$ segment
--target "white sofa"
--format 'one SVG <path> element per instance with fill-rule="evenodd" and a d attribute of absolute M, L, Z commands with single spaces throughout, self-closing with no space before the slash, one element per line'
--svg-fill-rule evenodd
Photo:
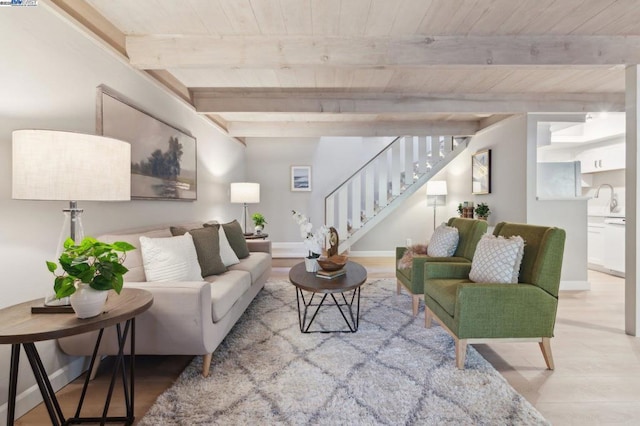
<path fill-rule="evenodd" d="M 207 377 L 213 352 L 263 287 L 271 272 L 271 246 L 269 241 L 247 240 L 251 254 L 238 264 L 231 266 L 223 274 L 208 276 L 201 281 L 185 282 L 146 282 L 140 249 L 128 252 L 124 265 L 130 270 L 125 276 L 125 287 L 145 289 L 153 293 L 154 301 L 150 309 L 136 318 L 136 354 L 159 355 L 203 355 L 203 375 Z M 97 332 L 63 338 L 58 340 L 61 349 L 66 353 L 72 355 L 90 356 L 97 337 Z M 172 237 L 169 226 L 165 226 L 140 232 L 102 235 L 96 238 L 104 242 L 125 241 L 139 248 L 139 237 L 144 235 L 151 238 Z M 99 351 L 99 355 L 117 355 L 115 327 L 105 330 Z M 176 224 L 189 229 L 202 227 L 202 223 Z"/>

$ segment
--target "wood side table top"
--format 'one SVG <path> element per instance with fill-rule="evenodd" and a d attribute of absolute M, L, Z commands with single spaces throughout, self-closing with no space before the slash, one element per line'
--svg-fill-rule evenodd
<path fill-rule="evenodd" d="M 316 277 L 315 273 L 307 272 L 306 271 L 304 262 L 295 265 L 289 272 L 289 279 L 295 286 L 304 290 L 319 293 L 340 293 L 355 289 L 365 283 L 367 278 L 367 273 L 365 268 L 356 262 L 348 261 L 344 267 L 346 270 L 346 274 L 335 278 L 329 279 Z"/>
<path fill-rule="evenodd" d="M 110 290 L 103 313 L 95 317 L 86 319 L 78 319 L 74 313 L 47 314 L 31 313 L 31 307 L 42 305 L 43 299 L 37 299 L 5 308 L 0 310 L 0 344 L 10 344 L 27 343 L 55 339 L 101 329 L 117 324 L 132 318 L 145 311 L 153 304 L 153 297 L 150 292 L 142 289 L 124 288 L 119 295 Z"/>

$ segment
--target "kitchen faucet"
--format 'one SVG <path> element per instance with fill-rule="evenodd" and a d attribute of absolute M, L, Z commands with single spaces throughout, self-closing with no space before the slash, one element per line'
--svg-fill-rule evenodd
<path fill-rule="evenodd" d="M 613 186 L 609 184 L 604 183 L 599 185 L 596 191 L 594 198 L 598 198 L 599 196 L 600 189 L 604 186 L 606 186 L 610 188 L 611 192 L 609 203 L 609 212 L 613 212 L 616 207 L 617 207 L 618 203 L 616 198 L 615 195 Z"/>

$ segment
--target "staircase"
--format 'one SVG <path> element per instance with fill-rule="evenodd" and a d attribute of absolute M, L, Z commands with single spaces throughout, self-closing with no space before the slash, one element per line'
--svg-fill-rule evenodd
<path fill-rule="evenodd" d="M 465 149 L 469 141 L 469 137 L 439 136 L 403 136 L 397 138 L 338 187 L 325 198 L 325 224 L 337 228 L 340 238 L 339 253 L 343 253 L 385 218 L 420 188 L 454 158 Z"/>

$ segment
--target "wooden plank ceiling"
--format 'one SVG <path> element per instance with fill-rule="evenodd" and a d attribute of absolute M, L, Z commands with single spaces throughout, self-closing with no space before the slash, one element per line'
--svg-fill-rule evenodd
<path fill-rule="evenodd" d="M 524 112 L 561 112 L 620 111 L 624 109 L 624 65 L 640 63 L 640 8 L 634 0 L 151 0 L 50 0 L 125 55 L 133 66 L 150 73 L 235 137 L 288 137 L 334 135 L 391 135 L 445 131 L 461 134 L 474 133 L 494 115 L 506 116 Z"/>

